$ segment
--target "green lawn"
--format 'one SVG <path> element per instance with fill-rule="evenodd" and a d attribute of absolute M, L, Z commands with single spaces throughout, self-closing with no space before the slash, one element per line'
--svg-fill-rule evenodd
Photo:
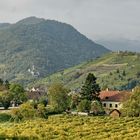
<path fill-rule="evenodd" d="M 100 117 L 75 116 L 59 115 L 55 115 L 57 116 L 51 116 L 46 120 L 41 119 L 35 120 L 30 120 L 23 122 L 19 123 L 3 122 L 0 123 L 0 139 L 4 138 L 19 139 L 24 139 L 26 140 L 31 139 L 52 140 L 50 139 L 57 140 L 124 140 L 139 140 L 140 138 L 140 118 L 120 118 Z"/>

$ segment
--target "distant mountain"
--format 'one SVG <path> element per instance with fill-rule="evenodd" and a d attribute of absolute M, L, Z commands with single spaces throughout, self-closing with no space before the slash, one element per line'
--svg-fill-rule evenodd
<path fill-rule="evenodd" d="M 109 52 L 110 51 L 101 45 L 95 43 L 80 33 L 74 28 L 70 25 L 53 20 L 47 20 L 34 17 L 29 17 L 18 22 L 14 24 L 0 24 L 1 28 L 0 29 L 0 77 L 14 81 L 24 82 L 25 84 L 37 78 L 45 76 L 66 68 L 76 65 L 84 61 L 90 60 Z"/>
<path fill-rule="evenodd" d="M 0 23 L 0 29 L 7 27 L 11 24 L 8 23 Z"/>
<path fill-rule="evenodd" d="M 29 86 L 38 86 L 47 87 L 52 83 L 57 82 L 55 81 L 60 82 L 64 84 L 67 87 L 73 90 L 75 90 L 80 89 L 84 82 L 88 73 L 94 73 L 97 78 L 97 81 L 102 89 L 106 89 L 106 88 L 118 90 L 129 90 L 134 88 L 135 86 L 140 85 L 140 53 L 124 52 L 117 52 L 115 53 L 110 53 L 105 55 L 105 56 L 98 58 L 95 60 L 89 61 L 76 66 L 63 70 L 65 71 L 58 72 L 40 80 L 35 83 L 36 84 L 33 83 Z"/>
<path fill-rule="evenodd" d="M 112 39 L 106 40 L 104 39 L 96 41 L 102 44 L 108 48 L 109 49 L 113 51 L 119 51 L 117 50 L 124 51 L 129 51 L 136 52 L 140 52 L 140 41 L 138 40 L 132 40 L 120 38 L 121 39 Z"/>

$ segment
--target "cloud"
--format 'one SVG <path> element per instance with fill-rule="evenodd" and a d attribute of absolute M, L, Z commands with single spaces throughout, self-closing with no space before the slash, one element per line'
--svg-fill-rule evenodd
<path fill-rule="evenodd" d="M 129 38 L 136 38 L 140 36 L 140 27 L 139 29 L 140 21 L 140 14 L 139 16 L 140 10 L 140 1 L 138 0 L 0 0 L 0 22 L 15 22 L 21 19 L 26 17 L 33 16 L 42 17 L 48 19 L 54 19 L 72 24 L 75 27 L 81 32 L 91 38 L 95 39 L 102 38 L 110 36 L 115 36 L 113 37 L 121 36 Z"/>

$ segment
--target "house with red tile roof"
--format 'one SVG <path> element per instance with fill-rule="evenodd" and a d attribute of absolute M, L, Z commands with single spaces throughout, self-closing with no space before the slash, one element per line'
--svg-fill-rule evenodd
<path fill-rule="evenodd" d="M 115 109 L 120 110 L 122 106 L 122 103 L 127 100 L 128 100 L 131 95 L 131 92 L 125 91 L 118 91 L 108 90 L 104 90 L 106 91 L 101 91 L 99 96 L 101 100 L 102 104 L 106 111 L 109 111 Z"/>

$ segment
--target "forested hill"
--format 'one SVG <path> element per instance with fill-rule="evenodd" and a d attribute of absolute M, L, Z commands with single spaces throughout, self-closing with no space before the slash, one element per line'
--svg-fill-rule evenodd
<path fill-rule="evenodd" d="M 74 28 L 71 25 L 52 20 L 47 20 L 34 17 L 29 17 L 18 22 L 14 24 L 0 24 L 0 77 L 6 79 L 27 83 L 35 79 L 40 77 L 44 77 L 48 75 L 63 69 L 76 65 L 80 63 L 91 59 L 95 59 L 97 57 L 109 52 L 109 50 L 104 47 L 100 45 L 95 43 L 80 33 Z"/>
<path fill-rule="evenodd" d="M 41 80 L 37 82 L 35 86 L 42 85 L 40 86 L 48 87 L 51 83 L 56 82 L 61 82 L 67 87 L 71 89 L 79 89 L 82 85 L 86 78 L 89 72 L 90 73 L 94 73 L 101 88 L 104 89 L 108 88 L 112 89 L 123 90 L 128 90 L 133 88 L 137 85 L 140 85 L 140 53 L 125 52 L 121 52 L 117 53 L 113 52 L 115 53 L 109 53 L 102 57 L 95 60 L 86 62 L 71 68 L 65 70 L 54 74 Z"/>
<path fill-rule="evenodd" d="M 11 25 L 8 23 L 0 23 L 0 29 L 3 29 Z"/>

